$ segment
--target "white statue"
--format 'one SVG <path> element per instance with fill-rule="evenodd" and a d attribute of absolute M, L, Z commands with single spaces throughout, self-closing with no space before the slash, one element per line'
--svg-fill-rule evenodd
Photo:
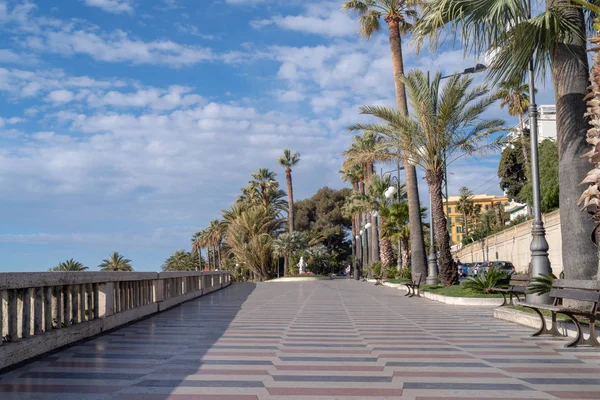
<path fill-rule="evenodd" d="M 304 262 L 302 255 L 299 262 L 297 265 L 299 268 L 299 274 L 303 274 L 307 271 L 305 271 L 307 265 L 305 261 Z"/>

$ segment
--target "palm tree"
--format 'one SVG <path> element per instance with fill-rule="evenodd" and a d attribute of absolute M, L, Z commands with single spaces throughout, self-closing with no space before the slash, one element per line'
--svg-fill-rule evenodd
<path fill-rule="evenodd" d="M 584 96 L 588 93 L 588 61 L 586 51 L 586 22 L 581 8 L 573 7 L 575 0 L 546 0 L 546 10 L 530 19 L 523 1 L 501 0 L 430 0 L 414 32 L 416 37 L 436 44 L 438 32 L 444 28 L 459 36 L 467 50 L 480 55 L 493 48 L 495 52 L 490 69 L 491 76 L 496 82 L 513 79 L 522 81 L 532 59 L 534 67 L 541 77 L 550 68 L 555 91 L 557 131 L 559 150 L 559 175 L 561 220 L 566 222 L 561 225 L 562 255 L 566 279 L 595 279 L 598 267 L 595 245 L 589 240 L 589 232 L 594 229 L 593 223 L 576 206 L 579 195 L 578 185 L 587 175 L 588 165 L 581 157 L 586 147 L 586 137 L 580 133 L 588 129 Z"/>
<path fill-rule="evenodd" d="M 288 228 L 290 233 L 294 231 L 294 209 L 293 196 L 292 173 L 292 167 L 296 165 L 300 160 L 300 154 L 296 151 L 292 156 L 291 150 L 286 148 L 284 151 L 283 156 L 278 159 L 280 165 L 285 168 L 286 177 L 288 193 Z"/>
<path fill-rule="evenodd" d="M 357 257 L 357 249 L 356 236 L 358 235 L 360 227 L 360 209 L 352 198 L 349 198 L 344 206 L 342 210 L 346 216 L 351 218 L 352 222 L 352 252 L 353 257 Z M 355 165 L 347 168 L 343 168 L 339 171 L 344 181 L 350 182 L 354 191 L 358 193 L 360 189 L 359 187 L 362 176 L 362 169 L 359 165 Z"/>
<path fill-rule="evenodd" d="M 50 271 L 55 272 L 62 272 L 66 271 L 71 272 L 79 272 L 84 271 L 88 269 L 88 267 L 86 267 L 81 263 L 72 259 L 70 259 L 60 263 L 54 267 L 50 269 Z"/>
<path fill-rule="evenodd" d="M 515 79 L 502 82 L 498 85 L 499 89 L 496 93 L 496 95 L 501 101 L 500 106 L 503 107 L 508 106 L 508 111 L 509 115 L 518 117 L 519 123 L 519 138 L 520 138 L 523 150 L 523 155 L 525 164 L 529 164 L 529 159 L 527 149 L 527 136 L 524 128 L 523 117 L 527 111 L 530 103 L 529 98 L 529 85 Z"/>
<path fill-rule="evenodd" d="M 195 232 L 191 239 L 192 247 L 192 252 L 194 252 L 198 253 L 198 258 L 199 262 L 198 266 L 201 271 L 203 268 L 203 264 L 202 249 L 204 246 L 203 236 L 203 232 Z"/>
<path fill-rule="evenodd" d="M 406 268 L 410 265 L 410 257 L 409 246 L 410 236 L 409 221 L 408 204 L 405 199 L 398 203 L 394 203 L 384 208 L 379 212 L 382 219 L 381 228 L 381 234 L 382 238 L 386 238 L 395 242 L 400 241 L 401 243 L 401 254 L 398 254 L 402 261 L 402 265 Z"/>
<path fill-rule="evenodd" d="M 129 272 L 133 271 L 131 264 L 131 260 L 127 259 L 122 255 L 117 252 L 113 252 L 108 258 L 103 260 L 99 267 L 103 271 L 114 271 L 112 272 L 123 271 Z"/>
<path fill-rule="evenodd" d="M 374 175 L 371 180 L 368 187 L 368 192 L 364 199 L 368 209 L 380 213 L 388 204 L 388 200 L 383 193 L 391 186 L 391 181 L 390 176 L 382 177 Z M 393 267 L 393 245 L 389 238 L 381 236 L 381 232 L 376 228 L 371 232 L 375 239 L 378 240 L 381 247 L 381 261 L 384 268 L 381 273 L 382 278 L 385 278 L 385 269 Z M 380 215 L 381 220 L 381 224 L 385 224 L 385 218 Z M 376 220 L 376 216 L 372 219 Z"/>
<path fill-rule="evenodd" d="M 272 245 L 274 254 L 279 257 L 284 257 L 284 276 L 288 275 L 289 267 L 289 258 L 298 251 L 305 249 L 308 245 L 306 237 L 300 232 L 293 232 L 289 233 L 282 233 L 277 236 Z"/>
<path fill-rule="evenodd" d="M 197 252 L 188 252 L 184 250 L 178 250 L 165 260 L 161 268 L 165 271 L 191 271 L 198 270 L 198 267 L 201 263 Z"/>
<path fill-rule="evenodd" d="M 361 27 L 361 35 L 368 39 L 376 32 L 381 30 L 381 19 L 385 21 L 388 26 L 390 46 L 396 94 L 396 102 L 399 111 L 408 117 L 409 113 L 404 82 L 403 83 L 404 69 L 402 46 L 402 36 L 411 30 L 418 15 L 415 9 L 426 2 L 422 0 L 352 0 L 344 3 L 342 8 L 358 13 Z M 403 156 L 406 178 L 406 185 L 410 215 L 410 227 L 412 240 L 411 247 L 413 276 L 417 273 L 421 273 L 426 276 L 427 272 L 426 254 L 422 226 L 420 218 L 420 204 L 416 171 L 415 165 Z"/>
<path fill-rule="evenodd" d="M 472 198 L 471 199 L 472 193 L 467 187 L 461 187 L 459 191 L 460 195 L 459 199 L 457 203 L 456 210 L 462 214 L 462 226 L 463 236 L 468 236 L 469 230 L 468 218 L 472 214 L 474 205 Z"/>
<path fill-rule="evenodd" d="M 467 155 L 501 149 L 501 139 L 490 140 L 490 135 L 505 129 L 502 125 L 504 121 L 497 119 L 482 119 L 482 115 L 496 99 L 488 94 L 490 89 L 483 85 L 471 88 L 472 78 L 455 76 L 449 78 L 443 89 L 440 88 L 441 74 L 437 73 L 432 82 L 420 71 L 412 71 L 404 79 L 414 115 L 413 119 L 391 108 L 383 107 L 361 107 L 361 113 L 372 115 L 382 119 L 385 123 L 368 125 L 354 125 L 350 130 L 366 130 L 379 133 L 389 138 L 393 143 L 401 143 L 403 152 L 416 164 L 424 169 L 432 200 L 432 212 L 438 248 L 440 255 L 438 259 L 443 283 L 447 285 L 453 284 L 457 279 L 456 269 L 453 265 L 443 201 L 442 188 L 445 166 Z"/>
<path fill-rule="evenodd" d="M 600 42 L 600 7 L 581 1 L 576 1 L 589 9 L 595 14 L 593 27 L 596 31 L 596 36 L 591 39 L 592 49 L 596 54 L 592 59 L 595 61 L 590 73 L 591 91 L 587 103 L 587 112 L 590 117 L 590 127 L 587 132 L 587 141 L 592 148 L 584 155 L 593 166 L 585 178 L 581 183 L 587 185 L 587 189 L 582 194 L 577 204 L 583 206 L 581 211 L 585 210 L 592 215 L 591 219 L 596 224 L 591 236 L 593 242 L 597 247 L 599 253 L 600 251 L 600 150 L 598 144 L 600 141 L 600 135 L 598 131 L 600 124 L 600 62 L 600 49 L 598 46 Z M 600 279 L 600 264 L 596 266 Z"/>
<path fill-rule="evenodd" d="M 242 189 L 242 195 L 238 197 L 238 202 L 250 205 L 260 204 L 270 212 L 277 215 L 288 208 L 288 204 L 285 199 L 286 193 L 279 189 L 279 184 L 275 173 L 265 168 L 259 168 L 259 170 L 251 175 L 253 179 L 249 181 L 247 186 Z"/>
<path fill-rule="evenodd" d="M 354 136 L 351 146 L 341 154 L 345 157 L 343 168 L 348 169 L 357 166 L 361 166 L 364 170 L 361 181 L 361 193 L 366 196 L 366 186 L 372 179 L 375 161 L 388 161 L 394 158 L 394 154 L 390 153 L 384 144 L 382 138 L 375 133 L 366 131 L 361 135 Z M 370 235 L 367 254 L 369 259 L 366 261 L 367 265 L 379 261 L 379 256 L 378 235 Z M 372 232 L 377 232 L 377 220 L 372 214 L 370 209 L 363 209 L 362 214 L 364 221 L 363 226 L 370 222 L 372 228 Z"/>

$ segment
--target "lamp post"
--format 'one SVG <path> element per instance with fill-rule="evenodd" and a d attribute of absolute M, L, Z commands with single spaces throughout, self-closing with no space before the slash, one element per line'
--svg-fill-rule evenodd
<path fill-rule="evenodd" d="M 444 178 L 446 206 L 447 224 L 447 229 L 451 239 L 452 237 L 452 225 L 449 217 L 450 213 L 449 203 L 448 182 L 448 178 L 446 158 L 446 154 L 444 154 L 444 164 L 443 162 L 444 170 Z M 440 80 L 449 78 L 453 76 L 458 76 L 483 72 L 487 70 L 487 66 L 478 62 L 474 67 L 467 68 L 462 72 L 456 73 L 441 77 Z"/>
<path fill-rule="evenodd" d="M 429 285 L 435 285 L 439 284 L 438 277 L 438 272 L 437 257 L 435 248 L 434 231 L 434 227 L 432 211 L 432 195 L 430 191 L 430 205 L 429 209 L 430 229 L 430 252 L 428 260 L 428 275 L 425 282 Z"/>
<path fill-rule="evenodd" d="M 357 251 L 356 260 L 354 271 L 354 279 L 359 281 L 360 277 L 359 276 L 360 272 L 359 272 L 362 268 L 362 239 L 361 235 L 356 235 L 355 238 L 355 243 L 358 243 L 360 240 L 360 252 L 358 245 L 356 248 Z"/>
<path fill-rule="evenodd" d="M 537 106 L 535 100 L 535 80 L 533 58 L 529 63 L 529 92 L 530 102 L 528 112 L 530 124 L 531 159 L 534 219 L 532 226 L 532 240 L 530 245 L 531 257 L 531 278 L 537 277 L 543 274 L 549 274 L 552 272 L 548 253 L 549 246 L 545 236 L 545 228 L 542 220 L 540 191 L 539 168 L 538 145 L 537 110 Z M 527 294 L 527 302 L 542 304 L 551 302 L 548 294 L 540 295 Z M 531 4 L 530 0 L 525 0 L 527 12 L 527 18 L 531 20 Z"/>
<path fill-rule="evenodd" d="M 404 166 L 400 166 L 398 162 L 397 176 L 391 176 L 391 181 L 392 186 L 391 186 L 384 192 L 384 196 L 388 199 L 392 198 L 392 196 L 396 195 L 396 200 L 399 205 L 400 201 L 400 189 L 399 191 L 400 183 L 400 170 L 404 170 Z M 402 243 L 401 239 L 398 239 L 398 251 L 397 266 L 397 270 L 400 271 L 402 267 L 402 261 L 401 257 L 402 247 Z M 387 171 L 383 176 L 390 174 L 395 171 Z M 394 182 L 397 184 L 394 186 Z"/>

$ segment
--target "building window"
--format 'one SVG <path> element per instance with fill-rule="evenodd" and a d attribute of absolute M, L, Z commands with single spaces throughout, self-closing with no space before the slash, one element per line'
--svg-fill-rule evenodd
<path fill-rule="evenodd" d="M 485 208 L 486 211 L 489 210 L 489 204 L 488 206 L 486 203 Z"/>
<path fill-rule="evenodd" d="M 447 220 L 449 224 L 452 224 L 452 217 L 448 217 Z"/>
<path fill-rule="evenodd" d="M 462 233 L 462 226 L 457 226 L 456 230 L 458 234 L 459 233 Z"/>

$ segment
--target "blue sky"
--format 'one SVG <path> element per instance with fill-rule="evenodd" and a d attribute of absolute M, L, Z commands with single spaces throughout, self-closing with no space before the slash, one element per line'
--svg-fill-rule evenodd
<path fill-rule="evenodd" d="M 352 139 L 345 126 L 362 121 L 356 111 L 361 104 L 395 104 L 389 50 L 385 35 L 377 35 L 368 42 L 358 37 L 356 20 L 340 10 L 340 1 L 283 0 L 0 0 L 0 271 L 40 271 L 72 256 L 93 269 L 113 250 L 124 254 L 138 271 L 157 271 L 167 256 L 177 249 L 189 247 L 189 237 L 230 205 L 253 172 L 264 165 L 285 178 L 275 160 L 286 146 L 301 153 L 302 161 L 294 171 L 296 199 L 310 197 L 320 186 L 343 187 L 338 174 L 340 155 Z M 484 191 L 498 193 L 495 156 L 477 160 L 466 160 L 452 167 L 450 181 L 451 194 L 464 185 Z M 465 56 L 460 49 L 444 49 L 433 56 L 425 52 L 417 59 L 412 43 L 405 44 L 406 67 L 453 73 L 473 65 L 477 60 Z M 552 88 L 540 88 L 538 104 L 552 102 Z M 427 199 L 425 182 L 421 183 L 423 200 Z M 491 113 L 505 117 L 499 106 Z"/>

